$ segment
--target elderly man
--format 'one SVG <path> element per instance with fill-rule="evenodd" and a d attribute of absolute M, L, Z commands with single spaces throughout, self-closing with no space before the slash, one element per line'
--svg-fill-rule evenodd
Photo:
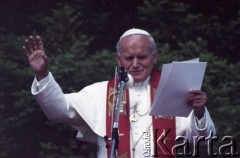
<path fill-rule="evenodd" d="M 134 83 L 128 88 L 124 94 L 123 106 L 121 112 L 120 118 L 119 137 L 120 142 L 118 155 L 124 157 L 145 157 L 156 156 L 163 157 L 168 154 L 174 147 L 176 136 L 184 136 L 191 143 L 194 136 L 209 136 L 211 132 L 215 133 L 214 125 L 205 106 L 207 101 L 207 97 L 205 93 L 200 90 L 193 90 L 188 100 L 189 106 L 193 106 L 193 110 L 187 118 L 181 117 L 174 117 L 148 116 L 152 100 L 159 81 L 160 72 L 153 68 L 157 60 L 157 52 L 155 42 L 149 33 L 143 30 L 137 29 L 130 29 L 121 36 L 117 44 L 117 52 L 115 56 L 118 65 L 124 67 L 133 78 Z M 77 93 L 64 94 L 52 75 L 48 68 L 48 60 L 44 50 L 43 43 L 39 36 L 34 37 L 30 36 L 23 47 L 25 53 L 32 69 L 36 76 L 33 82 L 31 91 L 48 118 L 53 121 L 60 122 L 68 124 L 78 130 L 77 137 L 86 141 L 98 143 L 98 157 L 107 157 L 110 152 L 110 148 L 106 148 L 107 141 L 105 135 L 111 137 L 111 121 L 112 99 L 112 95 L 114 91 L 114 80 L 99 82 L 86 87 Z M 165 143 L 161 145 L 156 142 L 160 140 Z M 174 154 L 174 152 L 169 153 Z"/>

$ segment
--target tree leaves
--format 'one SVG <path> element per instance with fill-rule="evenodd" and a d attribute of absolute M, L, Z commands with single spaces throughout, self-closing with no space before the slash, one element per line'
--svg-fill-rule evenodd
<path fill-rule="evenodd" d="M 109 79 L 113 76 L 116 63 L 114 57 L 115 45 L 122 32 L 129 28 L 136 27 L 148 30 L 156 40 L 158 51 L 158 62 L 156 67 L 161 68 L 162 64 L 174 61 L 180 61 L 198 57 L 208 63 L 202 89 L 209 95 L 208 107 L 217 128 L 217 134 L 220 138 L 225 135 L 231 135 L 240 140 L 239 127 L 240 85 L 239 38 L 240 12 L 238 7 L 240 3 L 236 1 L 230 3 L 210 1 L 203 3 L 196 1 L 177 2 L 148 0 L 136 1 L 105 1 L 97 2 L 93 0 L 74 0 L 67 2 L 60 2 L 48 8 L 39 8 L 30 15 L 23 17 L 24 23 L 8 28 L 4 24 L 0 29 L 0 77 L 0 158 L 14 157 L 19 158 L 32 157 L 37 158 L 43 157 L 53 158 L 66 157 L 70 158 L 79 157 L 96 157 L 96 146 L 74 140 L 76 131 L 64 125 L 49 122 L 29 92 L 34 75 L 31 71 L 21 49 L 25 36 L 30 34 L 41 35 L 45 45 L 46 52 L 50 61 L 50 70 L 62 88 L 64 92 L 75 92 L 92 83 Z M 7 25 L 16 14 L 8 14 Z M 20 12 L 17 17 L 22 16 Z"/>

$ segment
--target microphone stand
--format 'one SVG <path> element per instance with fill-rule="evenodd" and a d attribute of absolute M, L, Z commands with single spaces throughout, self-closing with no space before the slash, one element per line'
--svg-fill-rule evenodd
<path fill-rule="evenodd" d="M 129 81 L 128 80 L 128 78 L 126 72 L 123 68 L 118 68 L 120 69 L 119 72 L 120 73 L 119 78 L 119 87 L 120 93 L 118 97 L 117 104 L 117 109 L 116 108 L 115 110 L 116 106 L 114 106 L 114 111 L 117 110 L 116 114 L 115 119 L 113 123 L 112 130 L 112 139 L 111 137 L 112 142 L 111 149 L 110 158 L 113 158 L 113 155 L 115 155 L 115 158 L 118 158 L 118 153 L 119 137 L 118 129 L 119 127 L 119 119 L 121 107 L 122 101 L 123 91 L 125 87 L 125 82 Z"/>

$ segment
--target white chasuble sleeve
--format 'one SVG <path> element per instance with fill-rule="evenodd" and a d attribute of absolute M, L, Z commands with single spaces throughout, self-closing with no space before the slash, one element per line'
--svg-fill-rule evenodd
<path fill-rule="evenodd" d="M 79 92 L 77 93 L 66 94 L 66 98 L 73 107 L 74 107 L 77 112 L 89 126 L 97 135 L 104 137 L 106 134 L 106 100 L 107 86 L 107 82 L 105 81 L 103 82 L 99 82 L 86 87 Z"/>
<path fill-rule="evenodd" d="M 193 139 L 197 139 L 201 137 L 206 138 L 216 134 L 216 132 L 214 124 L 207 109 L 206 107 L 205 109 L 205 113 L 203 117 L 199 121 L 197 118 L 194 114 L 194 112 L 193 110 L 187 118 L 183 117 L 178 117 L 176 120 L 176 130 L 177 136 L 183 136 L 187 139 L 189 143 L 194 143 L 192 142 L 197 141 Z"/>
<path fill-rule="evenodd" d="M 105 110 L 107 82 L 101 82 L 91 85 L 76 93 L 64 94 L 59 86 L 53 77 L 51 73 L 47 76 L 49 77 L 45 78 L 44 84 L 39 86 L 42 83 L 38 83 L 35 79 L 32 85 L 32 93 L 35 97 L 38 103 L 48 118 L 49 119 L 56 122 L 69 124 L 75 128 L 80 132 L 77 136 L 83 137 L 84 140 L 87 135 L 91 140 L 91 134 L 95 133 L 101 136 L 105 136 Z"/>

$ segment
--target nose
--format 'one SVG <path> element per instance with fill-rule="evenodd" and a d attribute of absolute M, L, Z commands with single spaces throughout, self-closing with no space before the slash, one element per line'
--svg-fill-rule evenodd
<path fill-rule="evenodd" d="M 139 62 L 137 58 L 135 58 L 134 57 L 133 62 L 132 64 L 133 68 L 138 68 L 139 64 Z"/>

